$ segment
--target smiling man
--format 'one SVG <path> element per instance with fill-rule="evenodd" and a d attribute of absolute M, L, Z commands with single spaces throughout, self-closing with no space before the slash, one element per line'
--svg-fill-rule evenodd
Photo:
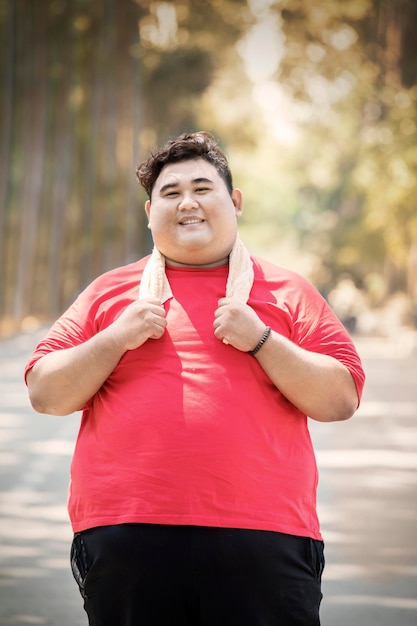
<path fill-rule="evenodd" d="M 161 172 L 151 193 L 151 199 L 146 203 L 145 208 L 155 245 L 165 257 L 167 265 L 194 265 L 198 267 L 226 265 L 237 234 L 237 218 L 241 215 L 242 195 L 239 189 L 228 190 L 224 181 L 211 163 L 201 158 L 166 164 Z"/>
<path fill-rule="evenodd" d="M 200 132 L 180 135 L 152 154 L 136 172 L 149 197 L 145 207 L 155 246 L 152 255 L 96 278 L 53 326 L 27 363 L 26 374 L 32 405 L 40 412 L 63 415 L 82 409 L 82 420 L 71 467 L 69 513 L 74 532 L 71 563 L 91 626 L 318 626 L 324 556 L 316 505 L 317 469 L 308 429 L 308 417 L 322 422 L 350 419 L 358 405 L 365 380 L 360 360 L 345 329 L 313 286 L 296 274 L 251 256 L 237 235 L 237 221 L 242 212 L 242 192 L 234 187 L 226 158 L 210 133 Z"/>

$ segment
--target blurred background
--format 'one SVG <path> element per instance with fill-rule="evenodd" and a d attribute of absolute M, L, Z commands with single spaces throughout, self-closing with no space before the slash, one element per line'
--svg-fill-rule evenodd
<path fill-rule="evenodd" d="M 306 275 L 325 294 L 350 327 L 367 332 L 384 332 L 400 322 L 413 327 L 417 324 L 417 2 L 411 0 L 181 0 L 177 2 L 141 0 L 0 0 L 0 327 L 3 334 L 56 318 L 90 280 L 109 268 L 135 260 L 151 249 L 143 209 L 145 198 L 134 173 L 137 165 L 154 146 L 183 131 L 205 129 L 216 134 L 229 157 L 236 185 L 244 190 L 246 202 L 240 233 L 251 251 Z"/>

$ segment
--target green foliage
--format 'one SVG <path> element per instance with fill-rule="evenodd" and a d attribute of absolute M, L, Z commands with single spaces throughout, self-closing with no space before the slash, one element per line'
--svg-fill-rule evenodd
<path fill-rule="evenodd" d="M 412 0 L 213 0 L 152 1 L 148 0 L 0 0 L 0 70 L 4 78 L 0 86 L 0 317 L 18 321 L 30 315 L 55 318 L 85 284 L 106 269 L 134 259 L 148 251 L 151 244 L 142 209 L 144 195 L 134 178 L 135 167 L 156 144 L 186 129 L 205 128 L 219 136 L 231 160 L 236 185 L 244 190 L 246 202 L 240 229 L 251 250 L 307 274 L 324 291 L 329 291 L 346 272 L 367 291 L 374 305 L 401 288 L 417 303 L 417 145 L 417 56 L 414 52 L 417 29 L 417 4 Z"/>
<path fill-rule="evenodd" d="M 417 304 L 417 277 L 415 257 L 417 211 L 415 205 L 417 178 L 415 141 L 417 126 L 416 56 L 411 53 L 410 43 L 417 29 L 417 6 L 408 0 L 397 3 L 364 1 L 348 2 L 307 2 L 288 0 L 275 6 L 280 15 L 285 52 L 275 79 L 280 89 L 299 111 L 291 120 L 297 128 L 298 140 L 287 148 L 287 157 L 296 182 L 298 199 L 292 218 L 301 250 L 320 261 L 312 264 L 312 277 L 323 290 L 332 286 L 343 273 L 348 272 L 359 286 L 366 286 L 368 274 L 379 274 L 386 283 L 386 294 L 405 288 Z"/>

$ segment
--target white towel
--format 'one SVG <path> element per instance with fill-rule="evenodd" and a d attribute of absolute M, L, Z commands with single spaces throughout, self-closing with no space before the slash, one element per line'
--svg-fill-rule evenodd
<path fill-rule="evenodd" d="M 254 276 L 253 264 L 248 251 L 246 247 L 238 236 L 229 257 L 229 272 L 226 287 L 226 297 L 230 297 L 238 299 L 241 303 L 247 303 L 251 289 L 253 284 Z M 165 271 L 165 258 L 155 246 L 153 251 L 144 269 L 139 289 L 139 299 L 143 299 L 149 297 L 154 297 L 164 302 L 173 296 Z"/>

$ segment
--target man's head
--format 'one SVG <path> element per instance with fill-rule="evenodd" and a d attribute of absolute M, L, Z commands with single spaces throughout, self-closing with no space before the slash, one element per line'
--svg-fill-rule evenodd
<path fill-rule="evenodd" d="M 211 135 L 205 132 L 183 134 L 152 155 L 147 161 L 138 168 L 138 178 L 149 194 L 149 198 L 144 205 L 155 246 L 165 257 L 167 264 L 197 267 L 207 267 L 225 264 L 235 242 L 237 233 L 237 220 L 242 212 L 243 202 L 241 190 L 232 188 L 232 179 L 226 158 Z"/>
<path fill-rule="evenodd" d="M 229 193 L 232 193 L 233 187 L 232 177 L 227 160 L 223 152 L 218 145 L 216 140 L 209 132 L 202 131 L 191 133 L 183 133 L 175 139 L 169 140 L 163 147 L 151 154 L 151 156 L 137 168 L 136 173 L 139 181 L 150 198 L 156 181 L 164 167 L 168 164 L 186 160 L 191 160 L 201 158 L 213 165 L 225 183 Z"/>

